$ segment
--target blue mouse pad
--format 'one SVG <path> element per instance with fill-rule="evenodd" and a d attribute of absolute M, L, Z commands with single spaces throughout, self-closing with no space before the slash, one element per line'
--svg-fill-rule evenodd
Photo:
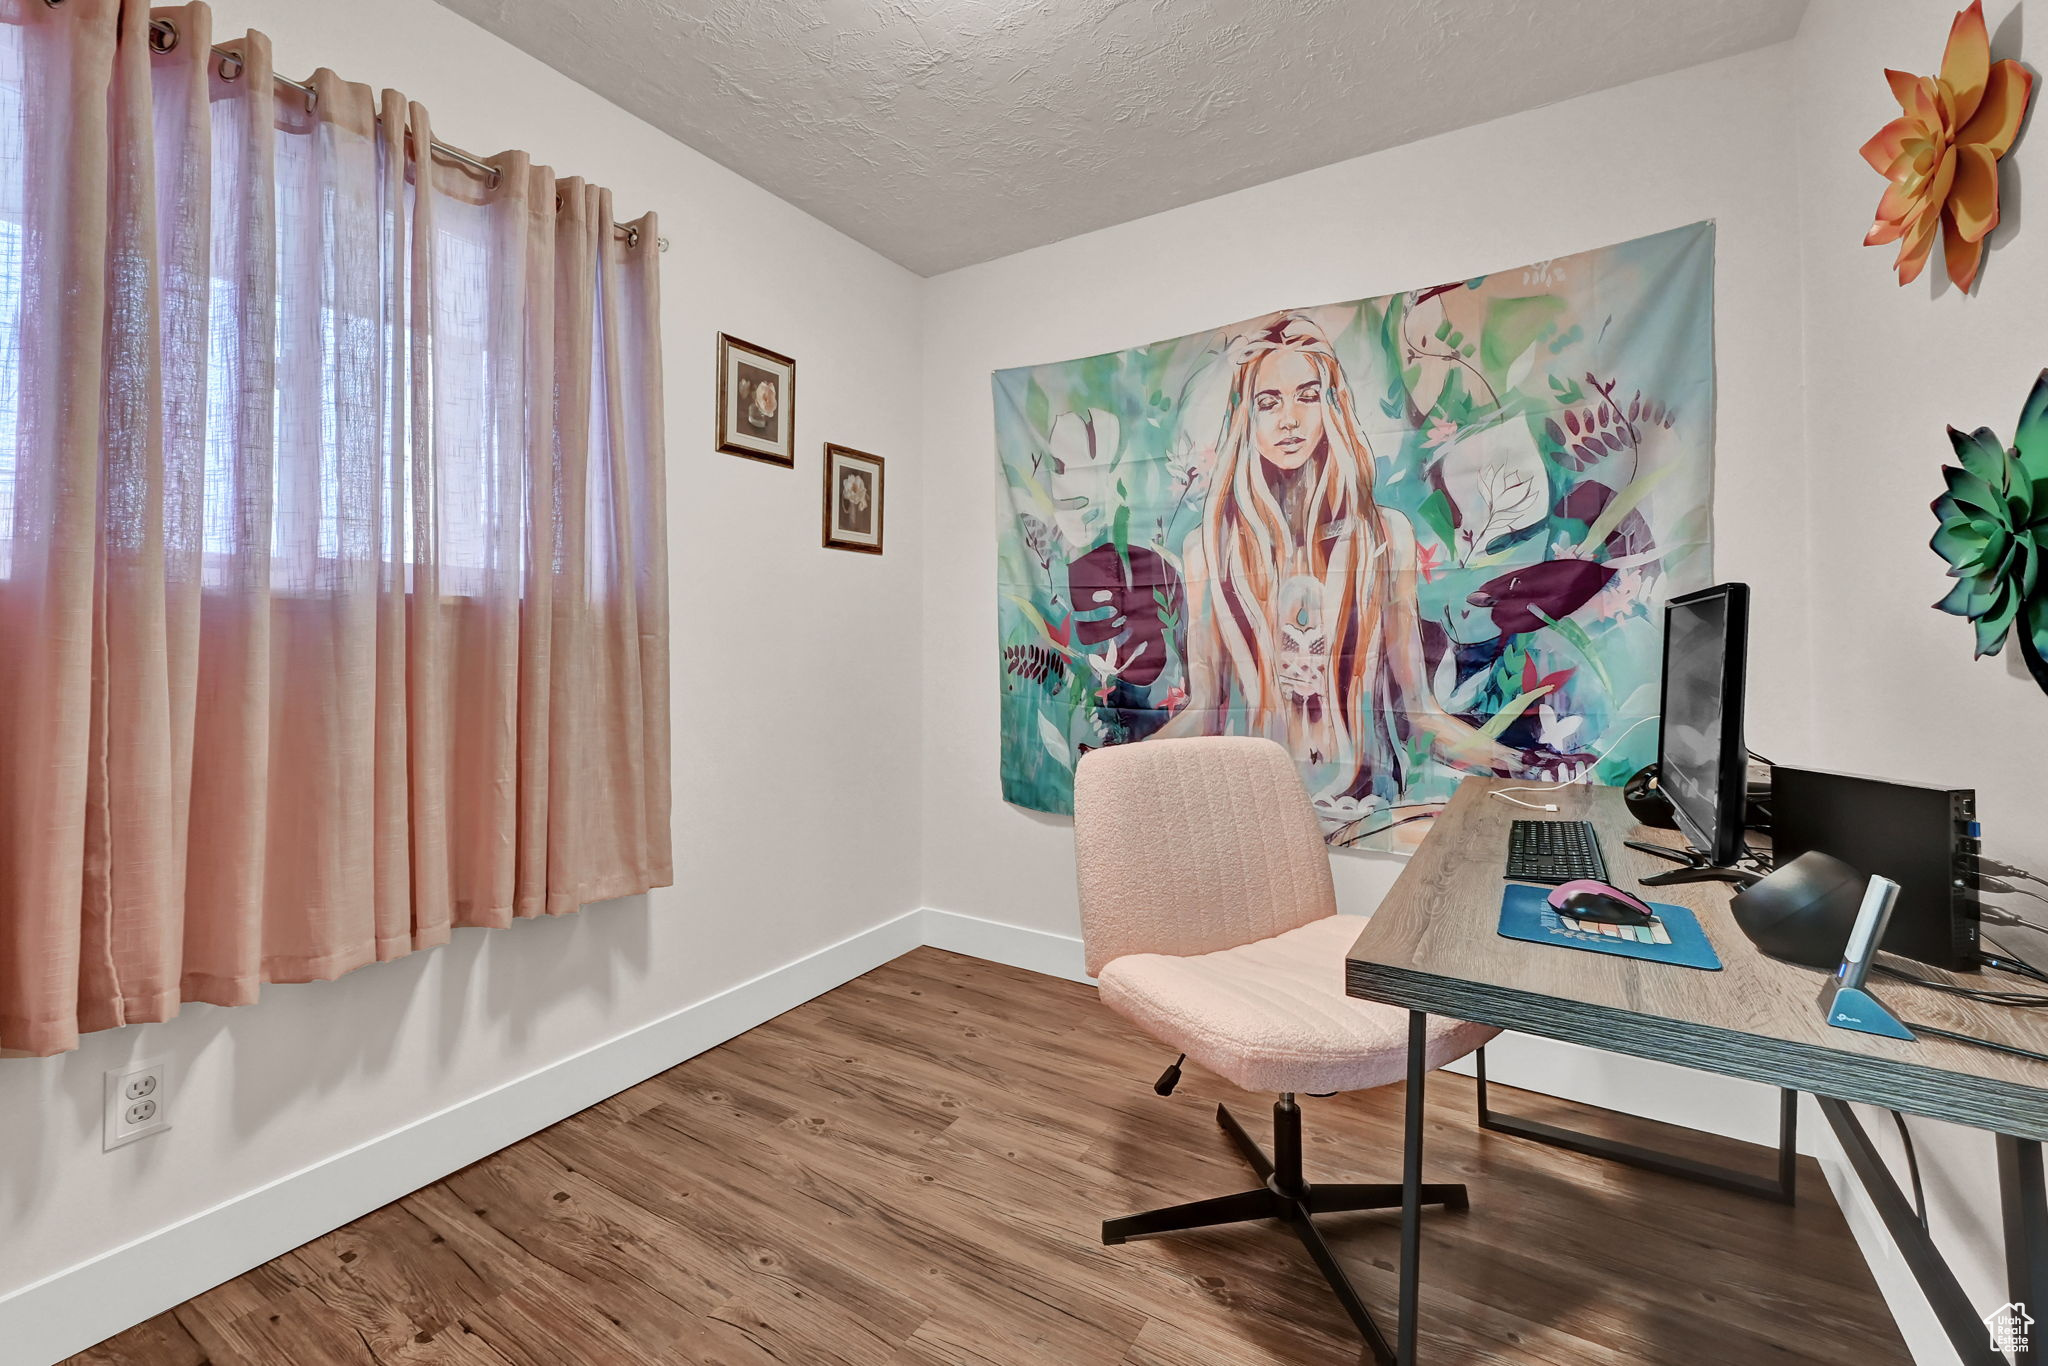
<path fill-rule="evenodd" d="M 1509 883 L 1504 889 L 1497 933 L 1506 938 L 1679 965 L 1704 970 L 1720 970 L 1723 964 L 1690 910 L 1673 904 L 1648 902 L 1665 932 L 1660 937 L 1653 932 L 1626 938 L 1571 926 L 1546 902 L 1551 888 Z M 1653 941 L 1668 937 L 1669 943 Z"/>

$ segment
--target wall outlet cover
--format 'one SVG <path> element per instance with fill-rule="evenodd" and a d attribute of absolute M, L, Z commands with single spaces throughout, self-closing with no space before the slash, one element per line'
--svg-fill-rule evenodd
<path fill-rule="evenodd" d="M 161 1058 L 131 1063 L 105 1072 L 104 1095 L 103 1150 L 108 1151 L 169 1128 L 169 1093 L 167 1064 Z"/>

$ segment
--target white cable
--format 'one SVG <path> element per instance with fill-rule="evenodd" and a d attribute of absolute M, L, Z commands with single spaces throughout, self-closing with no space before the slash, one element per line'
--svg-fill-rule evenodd
<path fill-rule="evenodd" d="M 1516 799 L 1504 795 L 1511 792 L 1531 792 L 1540 793 L 1560 790 L 1564 787 L 1574 785 L 1584 781 L 1583 776 L 1543 786 L 1519 786 L 1495 790 L 1490 794 L 1512 802 Z M 1555 805 L 1541 808 L 1555 810 Z M 1591 772 L 1591 765 L 1587 771 Z"/>
<path fill-rule="evenodd" d="M 1588 782 L 1598 765 L 1611 753 L 1636 729 L 1649 722 L 1660 718 L 1661 714 L 1653 714 L 1639 719 L 1608 744 L 1606 748 L 1596 753 L 1593 762 L 1589 764 L 1575 777 L 1548 785 L 1519 786 L 1492 790 L 1489 795 L 1529 809 L 1555 811 L 1559 808 L 1554 804 L 1538 805 L 1520 800 L 1506 794 L 1516 792 L 1548 792 Z"/>

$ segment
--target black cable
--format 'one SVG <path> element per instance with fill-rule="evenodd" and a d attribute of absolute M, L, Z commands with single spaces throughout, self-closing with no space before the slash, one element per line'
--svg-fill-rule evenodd
<path fill-rule="evenodd" d="M 1899 1110 L 1891 1110 L 1906 1156 L 1915 1211 L 1923 1231 L 1927 1229 L 1927 1211 L 1920 1171 L 1914 1144 L 1903 1115 Z"/>
<path fill-rule="evenodd" d="M 1399 819 L 1349 837 L 1352 840 L 1360 840 L 1412 822 L 1434 818 L 1441 813 L 1435 809 Z"/>
<path fill-rule="evenodd" d="M 2020 960 L 1988 954 L 1982 957 L 1983 966 L 2027 979 L 2048 986 L 2048 974 Z"/>
<path fill-rule="evenodd" d="M 2048 995 L 2030 992 L 2004 992 L 1964 987 L 1911 974 L 1879 963 L 1873 970 L 1884 975 L 1942 993 L 1966 998 L 1985 1003 L 2014 1007 L 2035 1007 L 2048 1006 Z"/>
<path fill-rule="evenodd" d="M 2034 973 L 2048 973 L 2048 969 L 2044 969 L 2032 961 L 2022 957 L 2000 941 L 1990 939 L 1988 935 L 1984 939 L 2000 954 L 2016 963 L 2026 971 Z"/>
<path fill-rule="evenodd" d="M 1981 937 L 1996 953 L 1982 956 L 1984 965 L 2002 971 L 2025 977 L 2044 984 L 2048 984 L 2048 973 L 1986 934 Z"/>
<path fill-rule="evenodd" d="M 1975 857 L 1981 869 L 2007 877 L 2016 877 L 2043 885 L 2048 885 L 2048 879 L 2023 868 L 1997 860 L 1979 853 Z"/>
<path fill-rule="evenodd" d="M 1995 924 L 2008 924 L 2032 930 L 2039 933 L 2048 933 L 2048 924 L 2032 920 L 2004 908 L 1987 906 L 1979 904 L 1979 913 L 1981 918 Z"/>
<path fill-rule="evenodd" d="M 1982 934 L 1982 942 L 1999 954 L 2003 955 L 2024 970 L 2034 972 L 2041 970 L 2018 953 L 1993 938 L 1987 932 Z"/>
<path fill-rule="evenodd" d="M 1911 1021 L 1900 1021 L 1910 1030 L 1917 1034 L 1934 1036 L 2048 1064 L 2048 1054 Z"/>
<path fill-rule="evenodd" d="M 2048 896 L 2028 888 L 2014 885 L 1980 870 L 1972 876 L 1971 880 L 1977 890 L 1988 892 L 1995 895 L 2008 894 L 2024 895 L 2047 904 Z"/>

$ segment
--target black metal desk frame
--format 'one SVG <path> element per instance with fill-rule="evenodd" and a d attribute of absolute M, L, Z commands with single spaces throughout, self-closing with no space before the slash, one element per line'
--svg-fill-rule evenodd
<path fill-rule="evenodd" d="M 1475 1052 L 1478 1124 L 1481 1128 L 1785 1204 L 1797 1202 L 1797 1091 L 1781 1088 L 1779 1135 L 1776 1176 L 1767 1177 L 1525 1118 L 1503 1114 L 1490 1107 L 1485 1047 Z"/>
<path fill-rule="evenodd" d="M 2011 1357 L 1992 1349 L 1989 1329 L 1942 1258 L 1846 1102 L 1817 1095 L 1821 1109 L 1842 1142 L 1852 1166 L 1962 1361 L 1970 1366 L 2038 1366 L 2048 1362 L 2037 1333 L 2028 1335 L 2027 1348 Z M 2048 1310 L 2048 1185 L 2040 1141 L 1999 1134 L 1997 1138 L 2008 1297 L 2012 1303 Z M 1424 1108 L 1428 1011 L 1412 1008 L 1409 1013 L 1396 1365 L 1417 1366 L 1417 1348 Z M 1651 1153 L 1648 1161 L 1577 1144 L 1565 1145 L 1698 1180 L 1701 1174 L 1680 1169 L 1678 1160 Z M 1796 1104 L 1796 1091 L 1781 1087 L 1781 1107 Z"/>

